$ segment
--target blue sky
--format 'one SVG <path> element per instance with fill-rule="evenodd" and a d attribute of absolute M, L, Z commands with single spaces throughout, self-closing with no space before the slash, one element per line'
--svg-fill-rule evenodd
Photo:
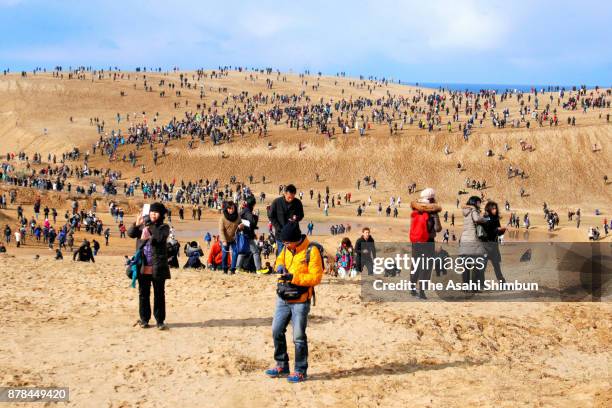
<path fill-rule="evenodd" d="M 612 2 L 602 0 L 556 1 L 439 0 L 403 1 L 374 0 L 304 1 L 183 1 L 179 0 L 107 1 L 0 0 L 0 68 L 29 69 L 38 66 L 50 68 L 56 65 L 133 68 L 144 65 L 167 68 L 177 66 L 183 69 L 224 65 L 264 67 L 269 66 L 283 70 L 322 72 L 329 74 L 344 71 L 351 75 L 376 75 L 412 82 L 590 85 L 612 86 Z"/>

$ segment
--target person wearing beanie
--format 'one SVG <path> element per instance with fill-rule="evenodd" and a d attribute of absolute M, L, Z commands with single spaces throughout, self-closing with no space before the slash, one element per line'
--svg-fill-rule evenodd
<path fill-rule="evenodd" d="M 142 251 L 143 261 L 137 276 L 139 287 L 139 312 L 140 318 L 136 323 L 142 328 L 148 328 L 151 315 L 150 296 L 151 286 L 153 286 L 154 297 L 153 314 L 156 320 L 157 328 L 161 330 L 169 329 L 165 323 L 166 314 L 165 295 L 165 280 L 171 278 L 168 260 L 167 240 L 170 234 L 170 226 L 164 222 L 166 211 L 165 205 L 157 202 L 150 205 L 149 215 L 140 214 L 135 223 L 128 229 L 128 236 L 136 240 L 136 251 Z"/>
<path fill-rule="evenodd" d="M 314 287 L 320 283 L 323 273 L 323 262 L 322 253 L 319 245 L 308 241 L 307 235 L 302 234 L 297 222 L 288 222 L 279 233 L 278 237 L 283 241 L 283 248 L 276 260 L 275 268 L 279 274 L 276 305 L 272 326 L 275 367 L 265 371 L 266 375 L 273 378 L 286 377 L 288 381 L 294 383 L 306 380 L 308 365 L 308 348 L 306 332 L 307 322 L 311 301 L 314 294 Z M 290 321 L 292 323 L 295 352 L 295 372 L 290 375 L 289 358 L 287 352 L 286 329 Z"/>
<path fill-rule="evenodd" d="M 244 225 L 243 232 L 248 240 L 249 244 L 250 252 L 252 256 L 256 272 L 261 272 L 262 267 L 261 262 L 261 257 L 259 247 L 256 240 L 256 231 L 258 228 L 258 224 L 259 216 L 253 213 L 253 211 L 256 204 L 256 198 L 250 194 L 245 200 L 244 206 L 240 214 L 240 217 L 243 223 L 249 223 Z M 240 269 L 247 269 L 245 264 L 247 263 L 248 258 L 248 254 L 238 254 L 237 267 Z"/>
<path fill-rule="evenodd" d="M 436 203 L 435 192 L 434 188 L 426 188 L 420 194 L 420 198 L 416 201 L 411 202 L 412 214 L 411 212 L 410 240 L 412 244 L 412 253 L 413 258 L 417 258 L 421 257 L 430 258 L 435 255 L 435 240 L 436 234 L 442 230 L 439 215 L 442 209 L 439 204 Z M 410 277 L 413 287 L 411 291 L 411 296 L 417 296 L 416 285 L 420 283 L 418 298 L 422 299 L 426 299 L 423 281 L 431 278 L 431 262 L 420 263 L 420 267 L 412 272 Z"/>

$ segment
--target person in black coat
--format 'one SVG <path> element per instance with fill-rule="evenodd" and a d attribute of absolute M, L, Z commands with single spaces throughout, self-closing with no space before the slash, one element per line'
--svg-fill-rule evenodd
<path fill-rule="evenodd" d="M 486 235 L 485 243 L 484 243 L 487 256 L 487 261 L 492 263 L 496 277 L 502 283 L 506 281 L 501 270 L 501 255 L 499 250 L 498 237 L 504 234 L 506 229 L 500 226 L 499 211 L 497 203 L 490 200 L 485 206 L 484 214 L 485 222 L 483 225 Z"/>
<path fill-rule="evenodd" d="M 300 222 L 304 216 L 303 206 L 301 202 L 296 196 L 297 190 L 295 186 L 289 183 L 284 189 L 284 195 L 275 199 L 272 203 L 268 212 L 268 217 L 274 228 L 274 231 L 277 244 L 277 255 L 282 251 L 283 245 L 280 239 L 280 233 L 285 225 L 290 222 Z"/>
<path fill-rule="evenodd" d="M 73 261 L 76 260 L 83 262 L 90 262 L 95 263 L 94 256 L 89 241 L 85 239 L 79 248 L 74 252 L 73 257 Z"/>
<path fill-rule="evenodd" d="M 355 244 L 355 265 L 356 269 L 360 274 L 362 271 L 364 266 L 367 267 L 368 275 L 373 275 L 373 260 L 376 256 L 376 250 L 374 240 L 370 233 L 370 229 L 367 227 L 362 228 L 362 236 L 358 238 Z"/>
<path fill-rule="evenodd" d="M 253 271 L 252 269 L 254 266 L 256 272 L 262 272 L 262 267 L 260 249 L 257 243 L 257 235 L 256 231 L 258 227 L 259 216 L 253 212 L 256 204 L 256 198 L 251 195 L 245 198 L 244 205 L 240 213 L 241 220 L 248 223 L 248 227 L 246 224 L 242 230 L 248 240 L 250 253 L 253 259 L 253 261 L 251 265 L 249 254 L 239 254 L 237 262 L 238 268 L 249 271 Z"/>
<path fill-rule="evenodd" d="M 153 284 L 154 298 L 153 314 L 156 320 L 158 330 L 168 330 L 165 321 L 166 314 L 165 303 L 165 280 L 171 278 L 168 262 L 167 240 L 170 234 L 170 227 L 163 222 L 167 210 L 162 203 L 152 203 L 149 214 L 144 216 L 140 215 L 135 223 L 128 229 L 128 236 L 136 240 L 136 249 L 142 251 L 142 257 L 143 261 L 138 274 L 139 292 L 139 310 L 140 318 L 137 324 L 143 328 L 148 328 L 151 315 L 150 298 L 150 289 Z"/>

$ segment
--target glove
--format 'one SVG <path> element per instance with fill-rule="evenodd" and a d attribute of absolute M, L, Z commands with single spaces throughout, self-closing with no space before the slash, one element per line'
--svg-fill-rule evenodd
<path fill-rule="evenodd" d="M 293 277 L 293 274 L 287 273 L 286 273 L 281 276 L 281 279 L 288 282 L 292 281 Z"/>

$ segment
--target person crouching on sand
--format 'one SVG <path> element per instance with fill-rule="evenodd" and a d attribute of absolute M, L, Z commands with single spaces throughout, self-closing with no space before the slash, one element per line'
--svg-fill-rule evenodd
<path fill-rule="evenodd" d="M 138 220 L 128 229 L 128 236 L 136 240 L 136 249 L 142 251 L 143 257 L 143 262 L 137 277 L 139 286 L 139 310 L 140 318 L 137 323 L 142 328 L 148 328 L 151 315 L 150 298 L 150 289 L 152 283 L 154 294 L 154 302 L 153 313 L 157 323 L 157 328 L 161 330 L 168 330 L 165 321 L 166 314 L 165 301 L 165 280 L 171 278 L 168 262 L 167 245 L 167 240 L 170 234 L 170 228 L 164 221 L 166 210 L 164 205 L 158 202 L 151 204 L 148 216 L 139 215 Z"/>
<path fill-rule="evenodd" d="M 276 261 L 276 270 L 280 275 L 278 281 L 276 306 L 272 326 L 272 331 L 274 346 L 274 358 L 276 362 L 276 367 L 264 371 L 267 376 L 274 378 L 285 376 L 289 382 L 295 383 L 307 380 L 308 358 L 308 348 L 306 332 L 307 320 L 310 309 L 311 300 L 314 295 L 314 287 L 320 283 L 324 271 L 322 256 L 318 246 L 310 243 L 306 236 L 301 233 L 297 222 L 288 222 L 277 236 L 282 240 L 283 248 Z M 289 358 L 287 352 L 286 329 L 290 321 L 292 323 L 295 352 L 295 372 L 290 375 Z"/>

